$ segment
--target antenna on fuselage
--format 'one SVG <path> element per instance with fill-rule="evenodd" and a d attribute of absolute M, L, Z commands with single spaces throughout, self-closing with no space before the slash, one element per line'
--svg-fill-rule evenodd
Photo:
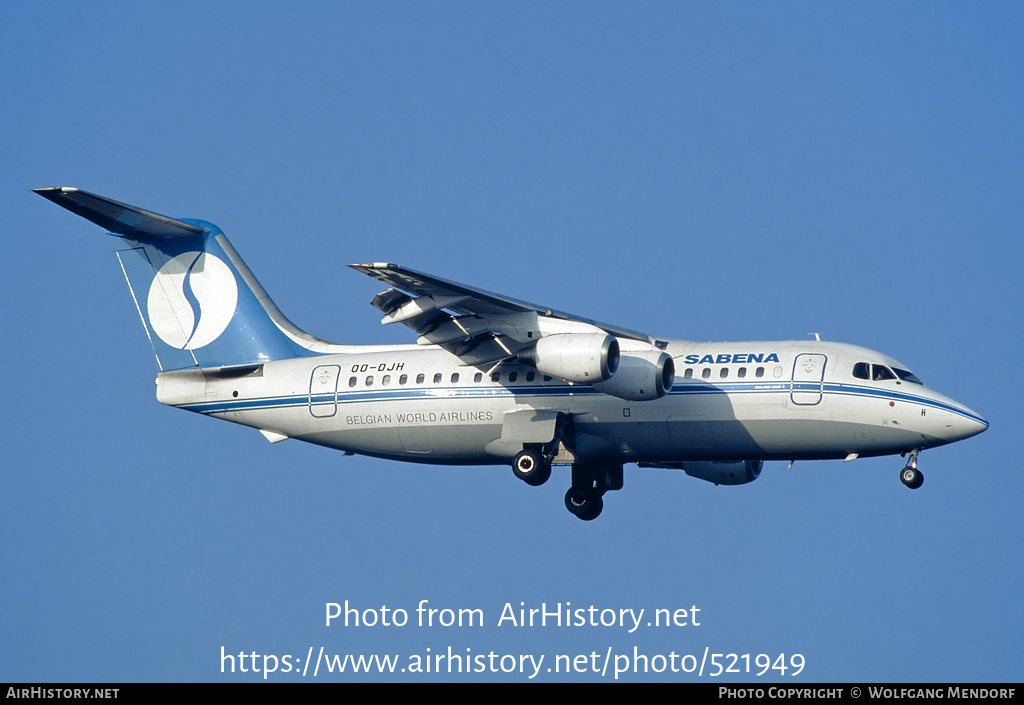
<path fill-rule="evenodd" d="M 816 341 L 820 342 L 821 338 L 819 333 L 810 333 L 808 334 L 813 335 Z"/>

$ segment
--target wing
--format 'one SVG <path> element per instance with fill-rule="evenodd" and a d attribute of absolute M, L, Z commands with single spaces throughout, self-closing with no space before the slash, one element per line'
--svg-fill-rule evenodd
<path fill-rule="evenodd" d="M 646 334 L 580 317 L 464 285 L 389 263 L 348 265 L 392 287 L 377 295 L 371 304 L 385 314 L 382 323 L 402 322 L 420 335 L 419 343 L 439 345 L 458 357 L 467 365 L 482 365 L 510 358 L 534 346 L 544 336 L 569 333 L 601 333 L 650 344 L 654 341 Z"/>

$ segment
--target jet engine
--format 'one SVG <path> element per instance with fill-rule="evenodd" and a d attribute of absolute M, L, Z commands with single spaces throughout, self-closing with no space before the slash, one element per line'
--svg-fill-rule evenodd
<path fill-rule="evenodd" d="M 565 333 L 542 337 L 532 346 L 518 353 L 519 360 L 536 368 L 539 372 L 568 381 L 588 384 L 612 378 L 619 366 L 620 356 L 619 343 L 613 336 L 606 334 L 591 334 Z"/>
<path fill-rule="evenodd" d="M 726 462 L 682 462 L 682 469 L 690 476 L 714 483 L 716 485 L 737 485 L 749 483 L 757 479 L 761 472 L 763 461 L 749 461 Z"/>
<path fill-rule="evenodd" d="M 675 370 L 673 359 L 666 352 L 656 350 L 621 352 L 618 369 L 609 380 L 598 382 L 593 385 L 597 391 L 632 401 L 644 401 L 657 399 L 663 397 L 673 388 Z"/>

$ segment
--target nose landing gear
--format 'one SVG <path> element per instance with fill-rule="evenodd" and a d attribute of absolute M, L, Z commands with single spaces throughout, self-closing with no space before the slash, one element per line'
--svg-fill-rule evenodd
<path fill-rule="evenodd" d="M 917 468 L 917 460 L 918 450 L 914 449 L 910 454 L 907 465 L 903 469 L 900 474 L 900 479 L 904 485 L 911 489 L 917 489 L 921 487 L 924 481 L 924 476 Z"/>

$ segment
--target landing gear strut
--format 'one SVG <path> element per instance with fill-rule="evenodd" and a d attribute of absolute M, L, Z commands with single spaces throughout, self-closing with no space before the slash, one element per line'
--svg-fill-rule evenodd
<path fill-rule="evenodd" d="M 900 478 L 904 485 L 911 489 L 917 489 L 922 486 L 924 480 L 924 476 L 917 468 L 917 460 L 918 450 L 910 451 L 910 457 L 907 464 L 900 473 Z"/>

